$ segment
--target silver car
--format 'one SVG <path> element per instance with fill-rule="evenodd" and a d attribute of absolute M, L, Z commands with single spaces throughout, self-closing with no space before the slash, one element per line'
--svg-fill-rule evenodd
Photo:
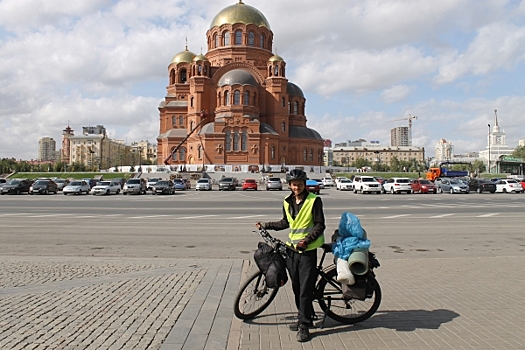
<path fill-rule="evenodd" d="M 442 193 L 447 192 L 452 194 L 459 193 L 467 193 L 468 195 L 469 191 L 470 193 L 469 186 L 459 180 L 453 179 L 442 178 L 440 183 L 439 185 L 438 192 Z"/>
<path fill-rule="evenodd" d="M 195 187 L 196 191 L 203 191 L 201 190 L 211 191 L 212 189 L 212 184 L 210 179 L 204 178 L 202 178 L 198 180 Z"/>
<path fill-rule="evenodd" d="M 270 177 L 266 182 L 266 189 L 267 191 L 272 190 L 282 190 L 283 188 L 281 179 L 277 177 Z"/>
<path fill-rule="evenodd" d="M 84 194 L 88 194 L 90 191 L 90 187 L 88 183 L 86 181 L 82 180 L 73 180 L 67 185 L 62 189 L 62 191 L 64 195 L 71 194 L 80 195 L 84 193 Z"/>

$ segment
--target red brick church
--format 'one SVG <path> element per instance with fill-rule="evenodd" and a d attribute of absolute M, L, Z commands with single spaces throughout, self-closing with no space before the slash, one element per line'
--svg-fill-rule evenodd
<path fill-rule="evenodd" d="M 157 139 L 159 164 L 164 163 L 177 166 L 192 164 L 233 167 L 250 165 L 261 166 L 320 166 L 323 160 L 323 139 L 318 132 L 306 126 L 305 105 L 306 100 L 301 89 L 286 78 L 286 61 L 281 57 L 272 53 L 273 37 L 269 22 L 260 11 L 240 1 L 225 8 L 215 16 L 207 33 L 207 53 L 198 55 L 186 49 L 174 56 L 168 67 L 169 81 L 166 98 L 160 103 L 160 133 Z"/>

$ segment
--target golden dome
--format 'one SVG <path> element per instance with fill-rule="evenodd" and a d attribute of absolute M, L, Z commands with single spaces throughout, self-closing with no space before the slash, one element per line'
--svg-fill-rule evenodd
<path fill-rule="evenodd" d="M 200 61 L 209 61 L 205 55 L 201 54 L 198 55 L 193 58 L 194 63 L 195 62 Z"/>
<path fill-rule="evenodd" d="M 197 55 L 190 51 L 189 52 L 187 48 L 185 50 L 178 53 L 174 56 L 171 62 L 172 63 L 180 63 L 182 62 L 191 63 L 194 57 Z"/>
<path fill-rule="evenodd" d="M 258 26 L 262 26 L 270 29 L 269 23 L 265 17 L 260 11 L 253 7 L 245 4 L 240 0 L 237 4 L 229 6 L 220 11 L 214 18 L 210 26 L 210 29 L 216 26 L 220 26 L 224 24 L 233 24 L 237 23 L 250 24 L 254 24 Z"/>
<path fill-rule="evenodd" d="M 269 58 L 269 62 L 280 61 L 284 61 L 284 59 L 280 56 L 276 54 Z"/>

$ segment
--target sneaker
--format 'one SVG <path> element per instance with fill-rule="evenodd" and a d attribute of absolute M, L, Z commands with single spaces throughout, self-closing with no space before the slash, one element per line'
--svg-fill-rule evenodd
<path fill-rule="evenodd" d="M 300 322 L 298 321 L 293 323 L 288 326 L 289 330 L 294 331 L 292 332 L 297 332 L 299 329 Z M 309 328 L 316 328 L 316 325 L 312 324 L 314 323 L 310 323 L 308 324 L 304 324 Z"/>
<path fill-rule="evenodd" d="M 310 334 L 308 328 L 309 327 L 305 324 L 299 324 L 297 336 L 296 337 L 299 342 L 305 342 L 310 340 Z"/>

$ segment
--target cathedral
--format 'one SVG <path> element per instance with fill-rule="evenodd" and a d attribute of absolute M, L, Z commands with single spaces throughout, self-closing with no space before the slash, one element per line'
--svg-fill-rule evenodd
<path fill-rule="evenodd" d="M 173 166 L 200 165 L 214 165 L 220 168 L 237 168 L 249 166 L 276 167 L 310 167 L 323 165 L 323 139 L 318 132 L 307 127 L 305 111 L 306 100 L 301 88 L 287 80 L 285 59 L 273 53 L 273 34 L 268 21 L 260 11 L 240 1 L 236 4 L 226 7 L 215 16 L 206 34 L 207 42 L 207 53 L 198 55 L 186 49 L 176 54 L 168 67 L 168 83 L 166 96 L 159 106 L 160 131 L 157 138 L 159 163 Z"/>

